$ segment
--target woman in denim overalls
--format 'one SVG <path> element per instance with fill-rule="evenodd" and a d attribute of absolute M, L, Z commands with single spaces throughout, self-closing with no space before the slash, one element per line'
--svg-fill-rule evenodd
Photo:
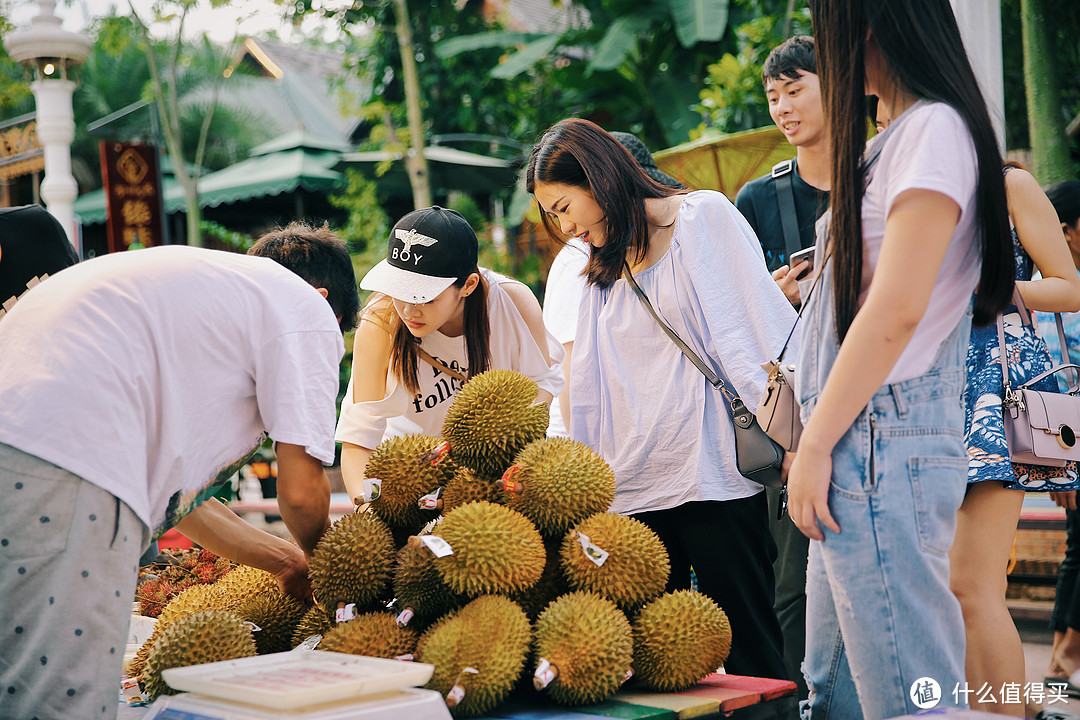
<path fill-rule="evenodd" d="M 819 0 L 811 4 L 835 157 L 830 214 L 819 223 L 822 278 L 806 309 L 796 387 L 806 425 L 789 478 L 791 517 L 812 540 L 808 568 L 807 650 L 804 668 L 811 694 L 803 711 L 812 718 L 888 718 L 939 705 L 967 705 L 964 681 L 964 625 L 959 605 L 949 588 L 949 552 L 966 483 L 963 394 L 973 290 L 980 290 L 974 305 L 975 322 L 986 323 L 1008 304 L 1013 282 L 1013 264 L 999 154 L 989 117 L 967 60 L 948 0 L 892 0 L 888 4 L 857 0 Z M 859 163 L 865 132 L 864 92 L 877 95 L 894 123 L 873 141 Z"/>

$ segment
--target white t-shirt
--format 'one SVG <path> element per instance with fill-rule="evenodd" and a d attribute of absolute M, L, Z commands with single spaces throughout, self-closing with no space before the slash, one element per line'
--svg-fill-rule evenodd
<path fill-rule="evenodd" d="M 723 397 L 662 330 L 637 297 L 627 280 L 621 277 L 606 289 L 588 284 L 583 295 L 572 359 L 571 402 L 571 435 L 597 451 L 613 469 L 617 481 L 613 512 L 630 513 L 668 509 L 693 501 L 732 500 L 760 493 L 763 487 L 741 476 L 736 466 L 732 419 Z M 776 357 L 795 323 L 796 313 L 769 273 L 759 242 L 745 219 L 721 193 L 701 190 L 685 196 L 679 208 L 669 251 L 653 265 L 633 276 L 664 321 L 715 371 L 722 369 L 746 405 L 755 408 L 763 393 L 767 376 L 760 363 Z M 788 348 L 789 357 L 797 357 L 799 341 L 797 330 Z"/>
<path fill-rule="evenodd" d="M 446 413 L 462 383 L 420 359 L 418 369 L 420 393 L 414 395 L 388 370 L 385 396 L 382 400 L 353 403 L 353 377 L 342 401 L 335 440 L 374 449 L 383 439 L 414 433 L 439 436 Z M 491 369 L 515 370 L 533 379 L 541 389 L 557 395 L 562 388 L 561 362 L 564 354 L 561 345 L 549 333 L 547 337 L 550 362 L 545 359 L 521 313 L 502 285 L 519 282 L 483 268 L 481 274 L 487 284 L 490 337 Z M 468 376 L 468 361 L 464 336 L 451 337 L 436 331 L 422 338 L 421 347 L 439 361 Z"/>
<path fill-rule="evenodd" d="M 103 256 L 69 268 L 29 291 L 0 325 L 0 441 L 68 470 L 124 501 L 147 525 L 160 531 L 172 526 L 209 494 L 208 488 L 230 476 L 267 434 L 275 441 L 299 445 L 324 464 L 333 463 L 335 406 L 344 341 L 330 305 L 312 286 L 271 259 L 182 246 L 169 246 Z"/>
<path fill-rule="evenodd" d="M 547 329 L 559 343 L 564 345 L 574 340 L 582 295 L 587 279 L 581 274 L 589 260 L 590 246 L 577 237 L 572 237 L 554 258 L 548 275 L 543 308 L 543 320 Z M 558 395 L 552 400 L 548 432 L 549 436 L 568 437 L 568 430 L 563 423 Z"/>
<path fill-rule="evenodd" d="M 885 381 L 889 384 L 922 375 L 929 369 L 940 347 L 967 309 L 980 277 L 981 266 L 975 196 L 978 166 L 973 142 L 965 122 L 951 106 L 939 102 L 914 106 L 901 116 L 902 122 L 886 140 L 862 201 L 862 227 L 864 239 L 864 255 L 860 302 L 864 302 L 882 246 L 886 220 L 898 196 L 909 189 L 931 190 L 946 195 L 959 205 L 961 214 L 939 273 L 926 311 L 910 341 Z M 867 143 L 871 148 L 880 136 Z"/>

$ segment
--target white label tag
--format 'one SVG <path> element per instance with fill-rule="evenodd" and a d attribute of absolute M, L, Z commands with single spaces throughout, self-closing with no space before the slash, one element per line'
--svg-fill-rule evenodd
<path fill-rule="evenodd" d="M 395 620 L 397 625 L 402 627 L 407 626 L 414 616 L 414 612 L 412 608 L 405 608 L 396 616 Z"/>
<path fill-rule="evenodd" d="M 445 557 L 453 554 L 453 550 L 449 543 L 444 539 L 435 535 L 424 535 L 419 537 L 420 541 L 426 547 L 437 557 Z"/>
<path fill-rule="evenodd" d="M 373 478 L 364 478 L 363 483 L 363 489 L 362 498 L 363 502 L 372 502 L 381 496 L 381 486 L 382 480 Z"/>
<path fill-rule="evenodd" d="M 356 617 L 355 603 L 350 603 L 342 607 L 338 608 L 335 613 L 335 619 L 337 623 L 346 622 Z"/>
<path fill-rule="evenodd" d="M 427 510 L 436 510 L 437 508 L 438 500 L 443 488 L 439 487 L 432 492 L 422 496 L 418 502 L 419 508 Z"/>
<path fill-rule="evenodd" d="M 125 702 L 129 703 L 135 703 L 142 702 L 144 698 L 142 697 L 137 678 L 131 677 L 124 677 L 121 681 L 121 687 Z"/>
<path fill-rule="evenodd" d="M 294 650 L 302 651 L 309 650 L 315 650 L 321 642 L 322 635 L 318 634 L 309 637 L 299 644 Z"/>
<path fill-rule="evenodd" d="M 578 532 L 576 540 L 581 544 L 584 553 L 587 558 L 597 566 L 602 566 L 605 562 L 609 555 L 609 552 L 592 543 L 589 537 L 583 533 Z"/>
<path fill-rule="evenodd" d="M 251 621 L 244 621 L 243 624 L 249 628 L 253 632 L 258 632 L 263 629 Z"/>
<path fill-rule="evenodd" d="M 533 683 L 535 689 L 539 691 L 548 687 L 555 678 L 556 674 L 550 665 L 549 661 L 545 658 L 541 658 L 535 671 Z"/>
<path fill-rule="evenodd" d="M 412 653 L 406 653 L 406 654 L 395 656 L 396 660 L 407 662 L 411 662 L 415 659 Z"/>

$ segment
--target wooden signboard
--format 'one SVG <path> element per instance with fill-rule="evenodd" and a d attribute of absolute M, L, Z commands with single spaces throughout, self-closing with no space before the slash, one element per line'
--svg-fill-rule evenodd
<path fill-rule="evenodd" d="M 136 243 L 144 247 L 149 247 L 162 244 L 162 200 L 159 191 L 156 149 L 153 145 L 110 141 L 101 141 L 102 175 L 107 204 L 108 252 L 124 251 Z"/>

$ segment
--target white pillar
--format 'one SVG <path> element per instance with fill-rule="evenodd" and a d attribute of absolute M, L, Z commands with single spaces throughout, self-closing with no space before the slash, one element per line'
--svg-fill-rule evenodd
<path fill-rule="evenodd" d="M 64 79 L 41 79 L 30 83 L 35 99 L 37 118 L 37 134 L 44 151 L 44 179 L 41 186 L 42 197 L 48 210 L 60 223 L 67 235 L 70 242 L 77 247 L 77 240 L 73 206 L 79 190 L 71 169 L 70 147 L 74 137 L 75 127 L 73 115 L 72 97 L 76 86 L 75 82 Z"/>
<path fill-rule="evenodd" d="M 1002 152 L 1005 148 L 1004 91 L 1001 34 L 1001 19 L 1000 0 L 950 0 L 959 26 L 966 50 L 988 108 Z"/>

